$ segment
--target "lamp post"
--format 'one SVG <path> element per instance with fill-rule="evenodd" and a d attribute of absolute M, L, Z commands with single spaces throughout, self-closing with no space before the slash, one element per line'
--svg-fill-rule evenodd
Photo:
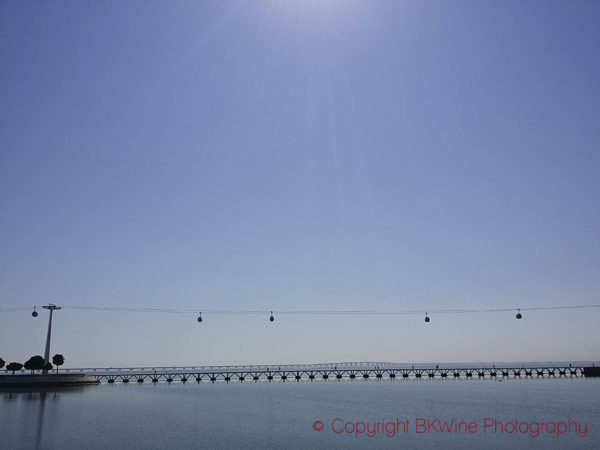
<path fill-rule="evenodd" d="M 62 308 L 52 304 L 42 307 L 50 311 L 48 327 L 44 359 L 46 365 L 49 361 L 50 347 L 51 333 L 52 319 L 53 311 L 61 309 Z M 47 376 L 48 371 L 43 369 L 42 374 Z"/>

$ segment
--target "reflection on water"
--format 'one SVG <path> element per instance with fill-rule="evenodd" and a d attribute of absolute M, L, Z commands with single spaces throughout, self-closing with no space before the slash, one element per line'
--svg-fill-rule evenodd
<path fill-rule="evenodd" d="M 4 389 L 0 390 L 0 398 L 2 399 L 3 411 L 10 411 L 17 414 L 21 414 L 21 424 L 25 426 L 23 435 L 19 441 L 23 448 L 31 447 L 36 449 L 47 448 L 44 436 L 44 423 L 47 416 L 51 422 L 53 422 L 61 395 L 65 393 L 73 394 L 92 386 L 73 386 L 75 387 L 31 388 L 20 388 Z M 51 430 L 46 434 L 52 434 Z"/>
<path fill-rule="evenodd" d="M 35 434 L 34 449 L 41 449 L 44 423 L 44 418 L 47 400 L 53 402 L 58 401 L 60 395 L 55 391 L 49 391 L 45 389 L 35 391 L 29 390 L 18 390 L 7 392 L 3 392 L 0 394 L 5 405 L 2 407 L 14 410 L 18 409 L 17 403 L 21 402 L 34 403 L 33 406 L 28 407 L 28 409 L 37 409 L 37 413 L 34 424 L 27 420 L 30 429 L 35 429 Z"/>
<path fill-rule="evenodd" d="M 39 392 L 40 401 L 36 434 L 36 449 L 39 449 L 41 440 L 43 426 L 44 414 L 47 392 Z M 54 394 L 54 398 L 56 401 L 56 391 Z M 33 396 L 33 393 L 30 394 Z"/>
<path fill-rule="evenodd" d="M 55 386 L 46 388 L 42 387 L 16 387 L 8 389 L 6 388 L 0 388 L 0 397 L 4 400 L 15 400 L 23 398 L 24 393 L 27 400 L 42 400 L 42 394 L 46 394 L 45 397 L 49 394 L 57 394 L 54 397 L 56 398 L 58 394 L 63 393 L 67 392 L 70 393 L 84 390 L 96 385 L 83 385 L 81 386 L 73 386 L 57 387 Z"/>

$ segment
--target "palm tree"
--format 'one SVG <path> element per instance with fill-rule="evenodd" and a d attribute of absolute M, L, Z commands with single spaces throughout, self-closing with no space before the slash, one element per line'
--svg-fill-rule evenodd
<path fill-rule="evenodd" d="M 64 364 L 65 359 L 63 355 L 61 354 L 55 354 L 52 359 L 52 363 L 56 366 L 56 371 L 58 374 L 58 367 Z"/>

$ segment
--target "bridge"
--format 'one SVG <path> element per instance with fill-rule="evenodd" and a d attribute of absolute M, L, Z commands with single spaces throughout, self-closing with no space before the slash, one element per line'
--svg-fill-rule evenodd
<path fill-rule="evenodd" d="M 202 366 L 184 367 L 93 368 L 67 369 L 62 372 L 71 373 L 83 373 L 95 377 L 98 381 L 110 383 L 121 383 L 198 382 L 222 383 L 252 381 L 256 382 L 291 381 L 361 380 L 430 379 L 468 379 L 538 377 L 573 377 L 598 376 L 598 367 L 585 367 L 579 364 L 546 365 L 542 364 L 501 366 L 434 365 L 408 366 L 403 364 L 368 362 L 345 362 L 339 363 L 291 365 Z"/>

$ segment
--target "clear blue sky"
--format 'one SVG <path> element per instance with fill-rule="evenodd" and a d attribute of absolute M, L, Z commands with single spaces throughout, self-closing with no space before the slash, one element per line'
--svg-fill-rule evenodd
<path fill-rule="evenodd" d="M 508 308 L 600 303 L 600 1 L 262 1 L 38 2 L 2 1 L 0 10 L 0 307 L 44 304 L 205 309 L 376 309 Z M 593 335 L 600 320 L 600 310 L 529 313 L 519 322 L 512 313 L 437 316 L 426 326 L 420 316 L 315 317 L 279 316 L 271 325 L 264 316 L 210 316 L 199 326 L 195 316 L 62 310 L 56 314 L 53 351 L 64 353 L 70 366 L 312 362 L 338 360 L 435 361 L 600 359 L 600 350 Z M 47 315 L 0 313 L 0 356 L 12 362 L 42 352 Z"/>

